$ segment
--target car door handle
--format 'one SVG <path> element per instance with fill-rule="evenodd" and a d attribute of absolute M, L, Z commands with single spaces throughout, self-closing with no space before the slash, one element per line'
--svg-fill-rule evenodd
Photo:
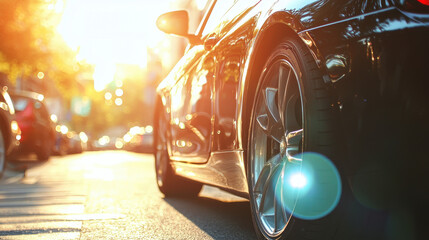
<path fill-rule="evenodd" d="M 211 36 L 207 38 L 204 42 L 204 46 L 205 50 L 210 50 L 217 44 L 218 40 L 219 39 L 215 36 Z"/>

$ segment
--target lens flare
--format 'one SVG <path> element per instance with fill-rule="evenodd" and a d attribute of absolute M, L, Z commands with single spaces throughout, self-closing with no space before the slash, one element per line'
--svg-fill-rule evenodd
<path fill-rule="evenodd" d="M 306 178 L 303 174 L 299 173 L 296 173 L 291 176 L 290 176 L 289 180 L 289 184 L 294 188 L 301 188 L 305 187 L 307 183 L 307 179 Z"/>
<path fill-rule="evenodd" d="M 283 184 L 280 184 L 281 189 L 276 189 L 276 195 L 282 203 L 285 209 L 295 217 L 307 220 L 313 220 L 321 218 L 332 212 L 338 204 L 341 194 L 341 179 L 338 171 L 334 164 L 327 158 L 320 154 L 308 152 L 296 155 L 297 158 L 302 158 L 302 164 L 292 163 L 285 161 L 282 171 Z"/>

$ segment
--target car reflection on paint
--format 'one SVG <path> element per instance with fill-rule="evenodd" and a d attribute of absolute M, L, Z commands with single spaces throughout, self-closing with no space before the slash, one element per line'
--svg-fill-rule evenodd
<path fill-rule="evenodd" d="M 424 0 L 382 1 L 341 1 L 337 0 L 303 1 L 215 1 L 209 1 L 196 34 L 188 32 L 189 19 L 188 12 L 179 10 L 161 15 L 157 21 L 158 28 L 165 32 L 188 38 L 189 44 L 184 56 L 157 88 L 157 98 L 154 125 L 154 149 L 157 183 L 160 190 L 165 196 L 197 196 L 203 183 L 215 186 L 249 199 L 253 223 L 257 236 L 261 239 L 386 239 L 393 235 L 403 239 L 417 238 L 425 229 L 419 221 L 426 218 L 420 209 L 428 203 L 428 187 L 417 183 L 428 182 L 427 142 L 429 111 L 429 82 L 427 77 L 429 45 L 429 3 Z"/>

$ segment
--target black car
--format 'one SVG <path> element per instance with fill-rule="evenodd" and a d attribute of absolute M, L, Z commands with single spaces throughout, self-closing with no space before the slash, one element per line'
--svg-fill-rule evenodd
<path fill-rule="evenodd" d="M 5 167 L 6 162 L 10 157 L 12 152 L 19 146 L 20 134 L 20 130 L 16 121 L 15 120 L 15 111 L 13 106 L 12 101 L 7 91 L 7 87 L 1 87 L 0 92 L 0 179 L 3 174 Z"/>
<path fill-rule="evenodd" d="M 184 56 L 157 88 L 157 101 L 154 125 L 155 161 L 157 181 L 160 191 L 166 196 L 182 195 L 196 196 L 204 184 L 213 185 L 249 199 L 253 223 L 258 237 L 262 239 L 388 239 L 394 236 L 399 239 L 417 239 L 425 232 L 428 196 L 427 177 L 428 166 L 427 137 L 429 133 L 429 76 L 429 4 L 428 0 L 346 1 L 333 0 L 247 1 L 231 1 L 213 0 L 208 7 L 196 34 L 188 34 L 188 13 L 182 10 L 166 13 L 158 18 L 157 25 L 164 32 L 189 38 L 189 45 Z"/>
<path fill-rule="evenodd" d="M 44 96 L 35 92 L 21 91 L 15 91 L 10 93 L 16 113 L 16 120 L 21 130 L 21 136 L 20 145 L 16 153 L 17 156 L 30 153 L 36 153 L 38 161 L 45 161 L 49 159 L 55 142 L 55 130 L 54 123 L 51 121 L 50 116 L 44 103 Z"/>

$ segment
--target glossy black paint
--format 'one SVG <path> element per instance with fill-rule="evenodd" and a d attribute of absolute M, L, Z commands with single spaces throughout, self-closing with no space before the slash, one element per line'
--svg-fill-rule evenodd
<path fill-rule="evenodd" d="M 158 88 L 159 95 L 170 118 L 171 136 L 170 140 L 171 158 L 176 161 L 173 167 L 178 174 L 209 184 L 215 185 L 242 195 L 248 195 L 245 180 L 237 182 L 237 176 L 245 178 L 245 154 L 249 117 L 255 89 L 264 59 L 280 39 L 287 37 L 299 37 L 306 43 L 321 71 L 331 95 L 332 111 L 337 113 L 339 126 L 338 164 L 344 165 L 345 172 L 353 189 L 363 196 L 368 198 L 372 190 L 385 189 L 385 197 L 402 198 L 404 193 L 421 196 L 428 190 L 415 187 L 421 181 L 425 181 L 424 173 L 428 168 L 426 147 L 428 134 L 429 102 L 427 69 L 429 69 L 429 11 L 425 12 L 425 8 L 410 7 L 414 2 L 401 0 L 347 1 L 332 0 L 310 1 L 245 1 L 241 0 L 222 18 L 214 32 L 201 37 L 205 45 L 192 45 L 182 60 Z M 375 170 L 373 179 L 361 179 L 359 174 L 370 169 Z M 398 187 L 397 192 L 392 186 Z"/>

